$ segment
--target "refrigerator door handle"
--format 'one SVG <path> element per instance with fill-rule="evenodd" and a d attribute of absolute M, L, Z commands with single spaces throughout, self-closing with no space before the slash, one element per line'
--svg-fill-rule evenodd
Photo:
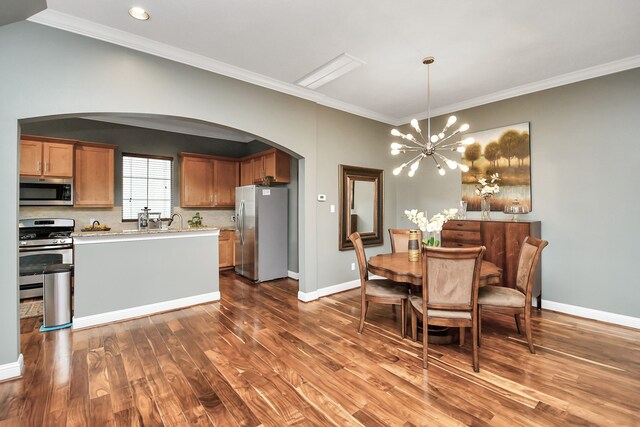
<path fill-rule="evenodd" d="M 243 246 L 244 244 L 244 232 L 245 224 L 244 217 L 245 219 L 244 204 L 244 200 L 241 200 L 240 205 L 240 225 L 241 223 L 240 232 L 240 241 Z"/>

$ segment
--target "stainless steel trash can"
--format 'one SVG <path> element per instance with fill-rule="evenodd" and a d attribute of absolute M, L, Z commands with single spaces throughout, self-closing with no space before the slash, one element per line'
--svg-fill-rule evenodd
<path fill-rule="evenodd" d="M 43 291 L 44 307 L 43 326 L 40 330 L 55 329 L 70 326 L 71 322 L 71 278 L 73 271 L 73 265 L 69 264 L 54 264 L 46 267 L 43 273 Z"/>

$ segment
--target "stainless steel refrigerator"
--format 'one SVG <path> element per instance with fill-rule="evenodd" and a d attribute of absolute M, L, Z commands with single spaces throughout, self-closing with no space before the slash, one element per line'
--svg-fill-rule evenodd
<path fill-rule="evenodd" d="M 236 205 L 235 272 L 253 281 L 260 282 L 286 277 L 288 272 L 288 189 L 281 187 L 266 187 L 251 185 L 236 188 Z"/>

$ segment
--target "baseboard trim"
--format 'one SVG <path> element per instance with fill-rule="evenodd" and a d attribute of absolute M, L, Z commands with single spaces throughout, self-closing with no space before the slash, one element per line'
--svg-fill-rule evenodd
<path fill-rule="evenodd" d="M 156 303 L 93 315 L 73 318 L 73 329 L 75 330 L 88 328 L 105 324 L 126 320 L 167 311 L 174 310 L 194 305 L 217 301 L 220 300 L 220 291 L 172 300 Z"/>
<path fill-rule="evenodd" d="M 24 355 L 20 354 L 16 362 L 7 363 L 7 364 L 0 365 L 0 382 L 16 379 L 22 376 L 24 367 L 24 361 L 23 356 Z"/>
<path fill-rule="evenodd" d="M 330 295 L 350 290 L 360 287 L 360 279 L 350 281 L 318 289 L 317 291 L 306 293 L 299 291 L 298 294 L 298 299 L 304 302 L 308 302 L 319 299 L 321 297 Z M 384 277 L 375 275 L 369 275 L 370 279 L 384 279 Z"/>
<path fill-rule="evenodd" d="M 313 301 L 318 299 L 318 292 L 316 291 L 307 293 L 300 291 L 298 293 L 298 299 L 303 302 L 308 302 Z"/>
<path fill-rule="evenodd" d="M 580 317 L 591 319 L 614 324 L 633 328 L 640 329 L 640 318 L 588 308 L 562 303 L 542 299 L 542 308 L 545 309 L 573 315 Z"/>
<path fill-rule="evenodd" d="M 298 272 L 288 271 L 288 277 L 295 280 L 299 280 L 299 274 Z"/>

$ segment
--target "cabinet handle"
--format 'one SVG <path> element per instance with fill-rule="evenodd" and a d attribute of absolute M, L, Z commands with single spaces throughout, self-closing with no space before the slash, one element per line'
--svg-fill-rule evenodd
<path fill-rule="evenodd" d="M 49 169 L 49 163 L 47 162 L 45 162 L 45 171 L 46 173 Z"/>
<path fill-rule="evenodd" d="M 37 171 L 40 172 L 41 170 L 41 162 L 39 161 L 37 161 Z"/>

